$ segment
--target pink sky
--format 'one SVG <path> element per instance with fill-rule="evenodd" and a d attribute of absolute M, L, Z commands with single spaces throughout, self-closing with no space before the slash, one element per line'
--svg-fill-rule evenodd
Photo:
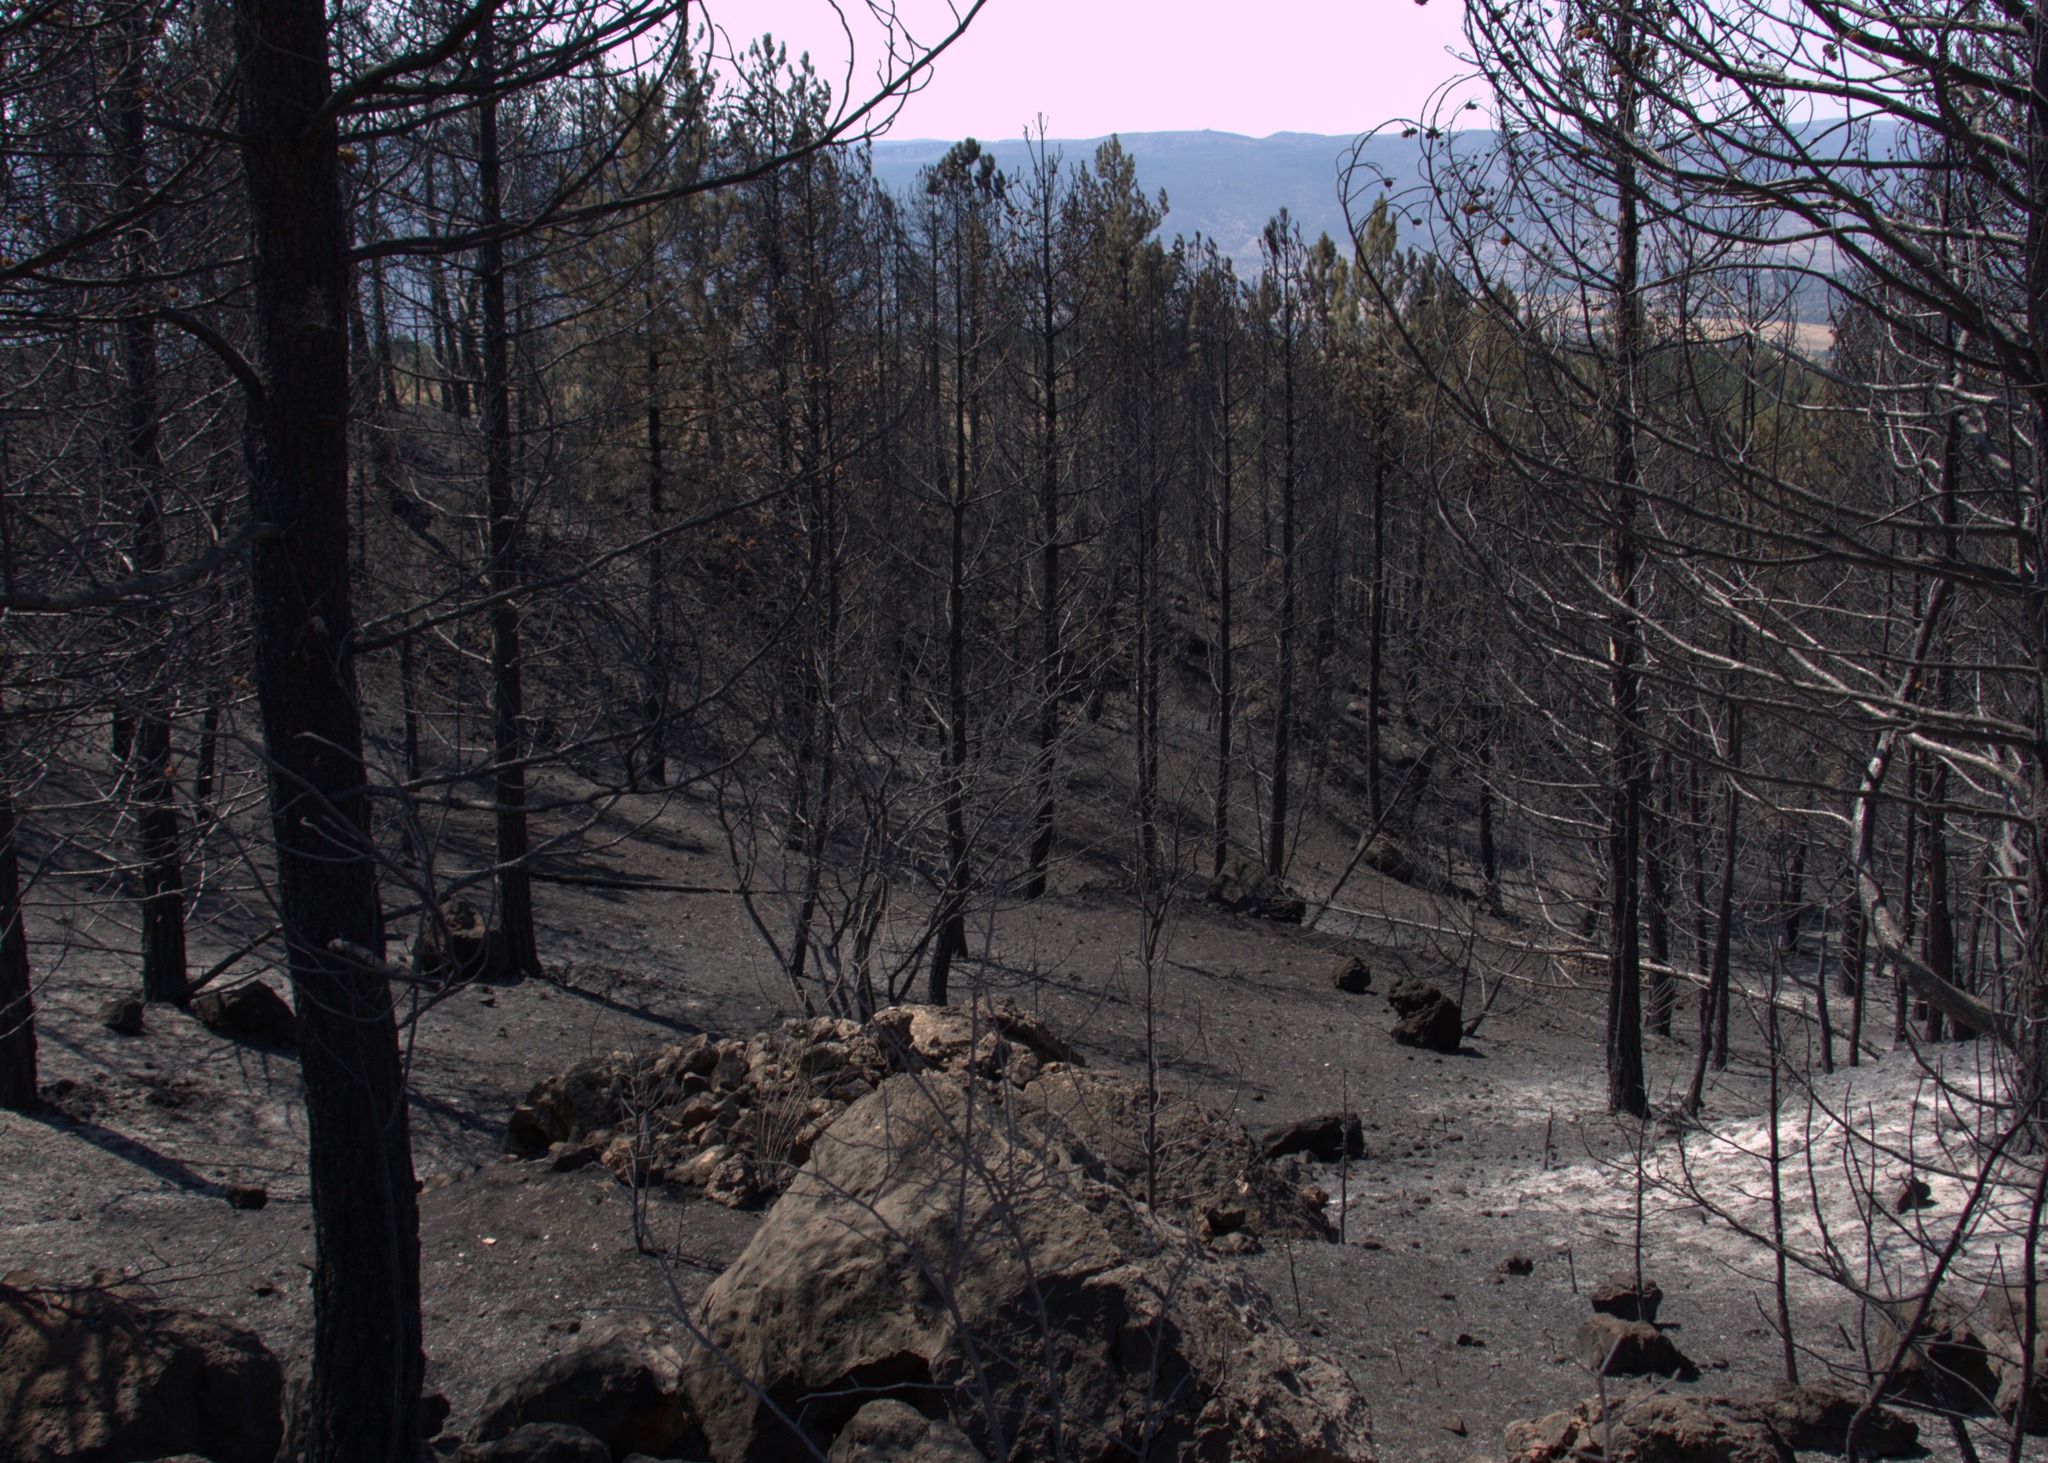
<path fill-rule="evenodd" d="M 1445 48 L 1457 42 L 1462 6 L 1453 0 L 1263 0 L 1250 4 L 1203 0 L 988 0 L 966 35 L 941 59 L 930 86 L 906 105 L 891 137 L 1012 137 L 1041 111 L 1053 137 L 1089 137 L 1108 133 L 1208 128 L 1260 136 L 1279 131 L 1348 134 L 1418 110 L 1430 88 L 1457 70 Z M 710 16 L 738 42 L 771 29 L 795 53 L 806 48 L 839 92 L 846 65 L 846 39 L 827 0 L 711 0 Z M 944 29 L 944 0 L 899 0 L 901 12 L 921 40 Z M 848 0 L 847 11 L 861 49 L 857 79 L 873 75 L 875 34 L 862 0 Z"/>

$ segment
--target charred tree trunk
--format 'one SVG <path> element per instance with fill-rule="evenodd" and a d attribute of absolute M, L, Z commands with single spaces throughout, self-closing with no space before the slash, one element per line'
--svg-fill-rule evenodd
<path fill-rule="evenodd" d="M 26 949 L 20 885 L 16 811 L 11 788 L 0 782 L 0 1109 L 27 1112 L 38 1103 L 37 1051 L 31 974 Z"/>
<path fill-rule="evenodd" d="M 1727 1059 L 1730 966 L 1736 860 L 1739 844 L 1739 793 L 1736 780 L 1741 764 L 1743 732 L 1742 707 L 1731 702 L 1728 708 L 1728 771 L 1725 781 L 1722 855 L 1710 970 L 1701 995 L 1698 1041 L 1691 1081 L 1685 1105 L 1687 1113 L 1696 1114 L 1700 1110 L 1709 1058 L 1717 1069 L 1725 1068 Z"/>
<path fill-rule="evenodd" d="M 149 632 L 131 755 L 141 873 L 141 971 L 144 999 L 155 1002 L 183 1002 L 187 992 L 187 960 L 176 787 L 171 765 L 171 689 L 161 626 Z M 124 267 L 132 297 L 119 329 L 126 401 L 125 449 L 136 502 L 132 542 L 135 567 L 145 575 L 165 567 L 164 472 L 159 432 L 158 367 L 154 309 L 139 298 L 153 267 L 151 229 L 146 221 L 129 230 L 123 245 Z M 123 210 L 140 210 L 148 191 L 145 106 L 147 54 L 152 38 L 140 15 L 124 23 L 126 55 L 114 86 L 116 195 Z"/>
<path fill-rule="evenodd" d="M 479 67 L 484 94 L 478 113 L 481 217 L 486 236 L 478 251 L 478 284 L 482 320 L 481 391 L 490 563 L 488 577 L 494 600 L 490 613 L 494 727 L 494 793 L 498 914 L 510 967 L 521 974 L 539 974 L 530 876 L 526 863 L 529 850 L 526 785 L 520 610 L 513 597 L 520 580 L 519 509 L 514 492 L 509 362 L 509 337 L 503 244 L 501 163 L 491 28 L 487 22 L 479 33 Z"/>
<path fill-rule="evenodd" d="M 1213 819 L 1212 877 L 1220 877 L 1228 858 L 1236 688 L 1234 650 L 1234 561 L 1235 474 L 1230 345 L 1227 322 L 1219 353 L 1220 383 L 1220 453 L 1216 529 L 1218 619 L 1214 674 L 1217 699 L 1216 782 Z"/>
<path fill-rule="evenodd" d="M 1297 533 L 1296 510 L 1295 327 L 1292 285 L 1283 274 L 1282 409 L 1282 455 L 1280 485 L 1280 601 L 1278 607 L 1271 787 L 1266 855 L 1267 871 L 1276 879 L 1285 873 L 1290 799 L 1289 781 L 1294 713 L 1294 646 L 1296 603 Z"/>
<path fill-rule="evenodd" d="M 276 530 L 252 546 L 253 661 L 269 770 L 277 903 L 297 1009 L 315 1248 L 309 1456 L 311 1463 L 411 1463 L 420 1457 L 419 1398 L 422 1369 L 416 1192 L 402 1070 L 387 976 L 344 951 L 383 949 L 350 635 L 347 465 L 349 226 L 342 198 L 335 122 L 321 115 L 330 94 L 326 8 L 316 0 L 235 0 L 242 161 L 250 209 L 254 329 L 265 390 L 251 405 L 251 518 Z"/>
<path fill-rule="evenodd" d="M 666 750 L 669 673 L 666 633 L 666 564 L 662 540 L 657 537 L 649 544 L 646 602 L 649 640 L 642 709 L 644 756 L 638 773 L 628 766 L 628 780 L 637 786 L 640 775 L 657 788 L 667 782 Z M 666 512 L 661 358 L 658 346 L 650 342 L 646 354 L 647 497 L 650 532 L 660 533 Z M 650 291 L 644 303 L 652 330 L 653 299 Z"/>
<path fill-rule="evenodd" d="M 1648 1011 L 1650 1028 L 1660 1037 L 1670 1037 L 1675 993 L 1671 966 L 1670 893 L 1666 852 L 1673 814 L 1672 771 L 1668 752 L 1659 757 L 1656 797 L 1645 799 L 1642 807 L 1644 894 L 1651 954 L 1654 964 L 1649 985 Z"/>
<path fill-rule="evenodd" d="M 1609 846 L 1609 994 L 1607 1032 L 1608 1101 L 1610 1110 L 1640 1116 L 1648 1113 L 1642 1049 L 1640 944 L 1642 798 L 1646 775 L 1641 726 L 1641 643 L 1637 614 L 1639 552 L 1634 525 L 1639 468 L 1635 424 L 1640 318 L 1637 290 L 1640 245 L 1637 189 L 1632 155 L 1624 145 L 1614 153 L 1618 205 L 1611 417 L 1613 463 L 1612 608 L 1609 617 L 1612 735 Z M 1619 124 L 1632 133 L 1635 107 L 1630 70 L 1623 68 Z M 1633 10 L 1623 10 L 1616 34 L 1617 55 L 1630 56 L 1634 45 Z"/>

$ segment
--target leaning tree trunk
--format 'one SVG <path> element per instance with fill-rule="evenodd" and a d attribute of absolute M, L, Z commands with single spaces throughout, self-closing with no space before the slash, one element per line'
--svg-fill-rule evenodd
<path fill-rule="evenodd" d="M 409 1463 L 421 1455 L 418 1412 L 422 1367 L 416 1196 L 403 1077 L 387 975 L 352 952 L 379 954 L 383 945 L 350 634 L 347 459 L 349 239 L 333 119 L 321 116 L 330 94 L 326 10 L 319 0 L 235 0 L 241 147 L 250 210 L 254 332 L 264 389 L 251 403 L 251 516 L 275 531 L 252 547 L 253 663 L 268 762 L 277 905 L 297 1007 L 315 1249 L 309 1452 L 311 1463 Z"/>

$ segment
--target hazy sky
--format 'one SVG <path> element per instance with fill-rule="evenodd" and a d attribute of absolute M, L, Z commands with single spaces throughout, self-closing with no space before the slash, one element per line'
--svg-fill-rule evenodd
<path fill-rule="evenodd" d="M 906 105 L 890 136 L 901 138 L 1013 137 L 1040 111 L 1054 137 L 1089 137 L 1108 133 L 1208 128 L 1260 136 L 1279 131 L 1349 134 L 1418 109 L 1431 87 L 1457 70 L 1446 49 L 1457 41 L 1462 8 L 1458 0 L 1236 0 L 988 0 L 966 35 L 940 60 L 930 86 Z M 848 43 L 828 0 L 713 0 L 709 14 L 738 43 L 771 29 L 794 53 L 809 48 L 821 73 L 841 92 Z M 861 0 L 850 0 L 847 13 L 859 46 L 857 81 L 873 77 L 876 34 Z M 921 39 L 942 31 L 945 10 L 940 0 L 900 0 L 901 12 Z"/>

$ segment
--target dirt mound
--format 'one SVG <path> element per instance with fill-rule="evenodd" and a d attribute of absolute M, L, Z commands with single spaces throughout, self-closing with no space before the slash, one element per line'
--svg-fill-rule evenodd
<path fill-rule="evenodd" d="M 703 1188 L 708 1197 L 738 1208 L 754 1207 L 780 1193 L 821 1134 L 851 1105 L 896 1071 L 967 1071 L 1023 1087 L 1045 1072 L 1079 1060 L 1036 1016 L 1008 1001 L 973 1008 L 904 1006 L 884 1010 L 867 1023 L 828 1017 L 786 1020 L 777 1031 L 746 1037 L 698 1036 L 685 1043 L 587 1061 L 535 1084 L 507 1122 L 506 1150 L 532 1159 L 551 1154 L 558 1168 L 600 1162 L 622 1180 L 641 1185 L 667 1181 Z"/>
<path fill-rule="evenodd" d="M 792 1457 L 804 1444 L 825 1449 L 865 1403 L 886 1395 L 951 1421 L 986 1455 L 1014 1459 L 1115 1456 L 1135 1448 L 1154 1458 L 1323 1463 L 1370 1459 L 1367 1408 L 1343 1372 L 1285 1335 L 1261 1292 L 1204 1256 L 1188 1236 L 1153 1217 L 1036 1089 L 926 1075 L 895 1076 L 840 1118 L 740 1257 L 707 1292 L 695 1324 L 704 1340 L 687 1359 L 684 1382 L 718 1463 Z"/>

